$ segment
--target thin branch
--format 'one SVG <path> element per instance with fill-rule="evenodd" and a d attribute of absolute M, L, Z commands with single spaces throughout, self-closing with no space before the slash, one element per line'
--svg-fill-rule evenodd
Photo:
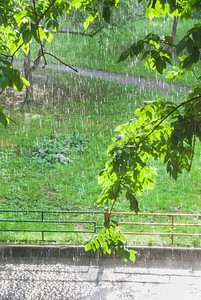
<path fill-rule="evenodd" d="M 110 216 L 113 209 L 117 199 L 117 194 L 119 193 L 120 187 L 122 181 L 122 177 L 120 177 L 119 182 L 117 189 L 116 196 L 113 202 L 112 206 L 110 210 Z"/>
<path fill-rule="evenodd" d="M 59 58 L 52 54 L 48 52 L 42 52 L 44 53 L 40 55 L 38 56 L 34 62 L 34 65 L 36 61 L 42 56 L 43 56 L 43 54 L 47 55 L 49 55 L 56 59 L 57 60 L 62 64 L 68 67 L 73 70 L 73 71 L 78 72 L 78 70 L 71 66 L 65 63 L 59 59 Z M 44 65 L 43 69 L 45 67 Z"/>
<path fill-rule="evenodd" d="M 40 48 L 38 52 L 38 57 L 36 59 L 33 66 L 31 68 L 32 72 L 36 69 L 40 62 L 40 60 L 42 53 Z M 43 51 L 46 43 L 46 40 L 44 40 L 42 45 L 43 47 Z"/>
<path fill-rule="evenodd" d="M 194 140 L 192 153 L 191 160 L 189 167 L 189 172 L 190 172 L 192 164 L 195 151 L 196 137 L 197 121 L 198 116 L 200 109 L 201 105 L 201 101 L 198 106 L 196 116 L 194 122 Z"/>
<path fill-rule="evenodd" d="M 24 43 L 25 42 L 21 43 L 20 45 L 15 51 L 12 55 L 11 59 L 11 63 L 12 65 L 13 61 L 15 55 L 23 45 Z"/>
<path fill-rule="evenodd" d="M 39 41 L 41 48 L 41 55 L 42 55 L 44 59 L 45 65 L 47 65 L 47 62 L 44 54 L 42 42 L 40 36 L 39 27 L 39 23 L 37 14 L 36 9 L 35 0 L 33 0 L 34 11 L 35 13 L 36 26 L 38 34 Z"/>
<path fill-rule="evenodd" d="M 65 30 L 59 30 L 58 32 L 50 31 L 50 32 L 55 34 L 56 32 L 56 34 L 60 33 L 64 33 L 69 34 L 78 35 L 87 36 L 92 38 L 104 28 L 104 26 L 101 27 L 95 32 L 91 34 L 87 34 L 82 32 L 71 31 Z"/>
<path fill-rule="evenodd" d="M 11 58 L 13 56 L 11 55 L 7 55 L 1 52 L 0 51 L 0 55 L 4 56 L 6 59 Z"/>
<path fill-rule="evenodd" d="M 43 18 L 52 6 L 55 4 L 56 0 L 53 0 L 53 1 L 49 6 L 39 18 L 38 21 L 38 25 L 39 23 Z"/>
<path fill-rule="evenodd" d="M 179 108 L 184 105 L 190 102 L 195 101 L 196 101 L 201 98 L 201 94 L 200 96 L 198 96 L 184 102 L 183 102 L 177 106 L 169 113 L 161 119 L 161 120 L 147 135 L 140 141 L 139 142 L 137 145 L 138 146 L 152 134 L 160 125 L 161 124 L 172 114 Z"/>
<path fill-rule="evenodd" d="M 200 81 L 199 81 L 197 76 L 193 68 L 192 71 L 196 79 L 199 84 L 200 85 L 201 85 Z"/>

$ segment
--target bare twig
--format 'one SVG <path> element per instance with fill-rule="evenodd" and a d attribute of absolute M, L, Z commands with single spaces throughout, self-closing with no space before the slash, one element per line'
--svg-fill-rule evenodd
<path fill-rule="evenodd" d="M 201 101 L 198 106 L 196 116 L 194 122 L 194 139 L 192 152 L 191 161 L 189 167 L 189 172 L 190 172 L 192 164 L 195 151 L 196 137 L 197 124 L 197 120 L 201 105 Z"/>
<path fill-rule="evenodd" d="M 42 53 L 41 54 L 41 49 L 39 49 L 38 54 L 38 56 L 35 61 L 34 64 L 31 69 L 32 71 L 33 72 L 37 67 L 39 65 Z M 46 43 L 46 40 L 44 40 L 42 45 L 43 47 L 43 51 Z"/>
<path fill-rule="evenodd" d="M 13 55 L 7 55 L 1 52 L 0 51 L 0 55 L 4 56 L 6 59 L 9 58 L 13 57 L 11 56 Z"/>
<path fill-rule="evenodd" d="M 104 26 L 101 27 L 95 32 L 91 34 L 87 34 L 82 32 L 71 31 L 67 30 L 59 30 L 58 32 L 50 31 L 50 32 L 55 34 L 56 32 L 56 34 L 60 33 L 64 33 L 69 34 L 78 35 L 87 36 L 92 38 L 104 28 Z"/>
<path fill-rule="evenodd" d="M 78 72 L 78 70 L 71 66 L 65 63 L 59 59 L 59 58 L 52 54 L 48 52 L 43 52 L 43 54 L 40 55 L 39 55 L 35 61 L 34 60 L 34 65 L 36 61 L 42 56 L 43 56 L 44 53 L 45 55 L 50 55 L 51 56 L 57 60 L 62 64 L 68 67 L 73 70 L 73 71 Z"/>

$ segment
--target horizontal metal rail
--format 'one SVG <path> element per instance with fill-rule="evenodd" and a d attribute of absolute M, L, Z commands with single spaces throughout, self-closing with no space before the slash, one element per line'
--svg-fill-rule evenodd
<path fill-rule="evenodd" d="M 151 223 L 135 222 L 118 222 L 119 225 L 140 225 L 145 226 L 143 225 L 159 226 L 173 226 L 172 223 Z M 191 226 L 194 227 L 201 227 L 201 224 L 197 224 L 189 223 L 185 224 L 179 223 L 174 223 L 174 226 L 191 227 Z"/>
<path fill-rule="evenodd" d="M 136 217 L 141 216 L 148 217 L 154 217 L 152 219 L 165 217 L 169 220 L 160 220 L 163 222 L 153 222 L 147 221 L 130 222 L 122 220 L 118 222 L 119 226 L 149 226 L 152 228 L 157 226 L 162 227 L 162 232 L 147 232 L 140 231 L 140 227 L 136 230 L 132 231 L 122 228 L 121 234 L 130 235 L 170 236 L 172 239 L 172 244 L 174 244 L 174 236 L 184 236 L 201 237 L 201 233 L 187 233 L 173 232 L 178 228 L 184 227 L 185 228 L 191 228 L 196 227 L 197 229 L 201 228 L 201 223 L 196 223 L 195 219 L 191 222 L 187 223 L 181 222 L 175 222 L 175 218 L 179 217 L 180 218 L 201 218 L 201 214 L 188 214 L 158 213 L 139 213 L 137 214 L 133 212 L 110 212 L 107 208 L 106 211 L 65 211 L 25 210 L 0 210 L 0 214 L 3 214 L 1 220 L 0 218 L 0 232 L 16 232 L 39 233 L 43 234 L 42 235 L 43 242 L 45 233 L 83 233 L 96 233 L 98 229 L 104 228 L 101 225 L 105 224 L 106 228 L 110 226 L 111 216 L 118 216 L 120 219 L 121 215 L 125 219 L 126 215 Z M 104 215 L 104 220 L 98 225 L 96 220 L 91 218 L 95 215 Z M 79 216 L 80 215 L 88 215 L 85 220 L 79 220 Z M 171 232 L 165 232 L 165 228 L 166 226 L 173 229 Z M 66 215 L 71 215 L 70 220 L 66 219 Z M 82 228 L 82 226 L 74 226 L 77 225 L 87 225 Z M 78 218 L 78 220 L 74 220 L 74 216 Z M 33 229 L 29 229 L 32 223 Z M 54 228 L 58 225 L 61 228 Z M 48 229 L 48 225 L 52 225 Z M 15 225 L 19 224 L 19 226 Z M 2 224 L 4 228 L 1 225 Z"/>
<path fill-rule="evenodd" d="M 171 235 L 176 236 L 201 236 L 201 234 L 197 234 L 196 232 L 196 234 L 180 233 L 158 233 L 142 232 L 120 232 L 123 234 L 138 235 L 160 235 L 173 236 Z"/>
<path fill-rule="evenodd" d="M 66 233 L 64 232 L 68 233 L 66 232 L 70 233 L 74 233 L 75 231 L 71 230 L 37 230 L 21 229 L 5 229 L 2 231 L 9 232 L 30 232 L 37 233 L 35 232 L 42 233 L 48 232 L 51 233 L 49 232 L 54 233 Z M 96 233 L 93 231 L 85 231 L 77 230 L 76 232 L 83 233 Z"/>
<path fill-rule="evenodd" d="M 75 217 L 78 215 L 97 215 L 97 214 L 105 216 L 105 212 L 101 211 L 60 211 L 54 210 L 56 211 L 34 210 L 0 210 L 0 214 L 3 214 L 3 218 L 0 221 L 0 232 L 15 232 L 38 233 L 42 233 L 42 239 L 44 242 L 44 234 L 47 233 L 96 233 L 98 229 L 105 227 L 98 225 L 96 220 L 85 221 L 75 220 L 62 220 L 57 218 L 62 216 L 71 215 Z M 73 228 L 75 229 L 68 228 L 68 225 L 85 225 L 89 227 L 85 229 L 77 227 Z M 46 226 L 51 225 L 55 227 L 57 225 L 61 225 L 63 228 L 49 228 Z M 34 228 L 38 224 L 44 224 L 45 228 Z M 34 224 L 31 230 L 29 224 Z M 6 214 L 8 214 L 8 218 L 4 218 Z M 19 224 L 18 228 L 16 228 L 16 224 Z M 5 228 L 4 229 L 1 225 L 2 223 Z M 50 215 L 54 216 L 49 219 Z M 15 228 L 10 227 L 15 225 Z M 88 226 L 94 226 L 91 228 Z M 22 227 L 24 223 L 24 228 Z M 11 226 L 7 225 L 11 224 Z"/>
<path fill-rule="evenodd" d="M 22 213 L 39 213 L 54 214 L 58 213 L 67 214 L 104 214 L 105 216 L 105 211 L 53 211 L 37 210 L 0 210 L 0 214 L 1 212 L 5 212 Z"/>
<path fill-rule="evenodd" d="M 16 223 L 14 222 L 20 223 L 24 222 L 27 223 L 25 222 L 32 223 L 54 223 L 63 224 L 61 223 L 67 224 L 65 223 L 74 224 L 96 224 L 96 222 L 90 221 L 68 221 L 52 220 L 21 220 L 5 219 L 1 219 L 0 222 L 11 222 Z"/>
<path fill-rule="evenodd" d="M 175 223 L 175 218 L 179 217 L 194 218 L 201 218 L 201 214 L 188 214 L 180 213 L 176 214 L 170 213 L 140 213 L 136 214 L 135 212 L 109 212 L 109 210 L 106 210 L 106 214 L 107 226 L 110 226 L 111 219 L 111 215 L 121 216 L 125 217 L 126 215 L 129 216 L 143 216 L 147 217 L 148 216 L 160 218 L 163 217 L 169 217 L 171 221 L 167 222 L 148 222 L 140 221 L 142 222 L 137 222 L 119 221 L 118 224 L 119 226 L 124 225 L 145 226 L 149 226 L 153 227 L 158 226 L 166 226 L 171 227 L 174 229 L 177 227 L 181 227 L 190 228 L 195 227 L 199 228 L 201 227 L 201 223 Z M 127 231 L 121 231 L 119 232 L 125 235 L 140 235 L 161 236 L 170 236 L 172 240 L 172 244 L 174 244 L 174 236 L 182 236 L 201 237 L 201 233 L 190 233 L 168 232 L 155 232 L 131 231 L 133 232 Z"/>
<path fill-rule="evenodd" d="M 201 214 L 181 214 L 165 213 L 143 213 L 127 212 L 111 212 L 108 214 L 113 215 L 135 215 L 140 216 L 138 215 L 143 216 L 172 216 L 176 217 L 176 216 L 197 217 L 201 217 Z"/>

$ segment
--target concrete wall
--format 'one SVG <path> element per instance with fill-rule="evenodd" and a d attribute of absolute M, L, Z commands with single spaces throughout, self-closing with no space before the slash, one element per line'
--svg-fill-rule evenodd
<path fill-rule="evenodd" d="M 112 266 L 118 266 L 156 268 L 169 268 L 174 269 L 197 270 L 201 270 L 201 248 L 168 247 L 139 246 L 129 247 L 137 251 L 136 262 L 134 263 L 129 261 L 125 263 L 122 258 L 111 255 L 111 256 L 102 254 L 98 255 L 92 251 L 85 252 L 83 246 L 72 246 L 50 245 L 14 245 L 0 244 L 0 261 L 16 259 L 20 262 L 24 262 L 28 260 L 36 261 L 38 259 L 43 259 L 43 261 L 49 263 L 62 262 L 67 264 L 105 266 L 103 267 Z"/>

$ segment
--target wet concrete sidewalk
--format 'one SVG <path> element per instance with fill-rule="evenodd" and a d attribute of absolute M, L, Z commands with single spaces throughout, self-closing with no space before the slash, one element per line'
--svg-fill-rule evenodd
<path fill-rule="evenodd" d="M 129 262 L 125 263 L 122 259 L 113 255 L 108 256 L 103 254 L 99 256 L 92 251 L 85 252 L 83 246 L 63 245 L 22 245 L 0 244 L 0 300 L 65 300 L 70 299 L 74 300 L 78 299 L 83 300 L 144 300 L 201 300 L 201 248 L 172 247 L 140 246 L 130 247 L 137 251 L 136 259 L 135 263 Z"/>
<path fill-rule="evenodd" d="M 68 265 L 64 262 L 52 259 L 48 262 L 38 258 L 26 258 L 23 260 L 16 258 L 10 258 L 0 262 L 0 300 L 37 300 L 42 299 L 61 300 L 70 299 L 93 300 L 128 299 L 141 300 L 145 299 L 150 300 L 165 300 L 169 299 L 174 300 L 197 300 L 201 299 L 201 271 L 171 269 L 147 268 L 130 267 L 102 266 L 98 266 L 92 265 L 88 266 Z"/>

